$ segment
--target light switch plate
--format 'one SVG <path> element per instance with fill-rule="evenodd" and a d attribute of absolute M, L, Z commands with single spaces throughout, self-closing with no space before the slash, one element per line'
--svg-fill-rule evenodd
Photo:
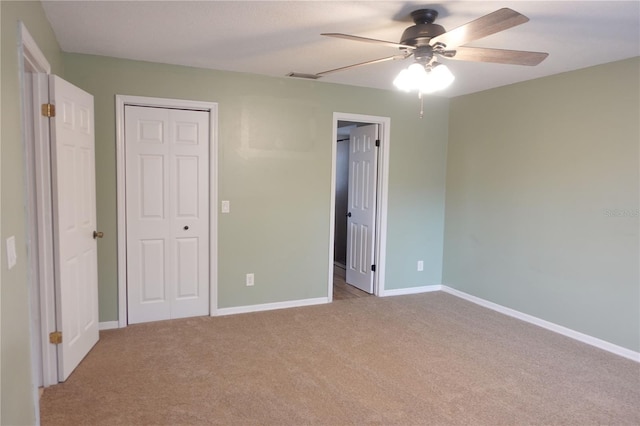
<path fill-rule="evenodd" d="M 230 201 L 226 200 L 223 200 L 221 204 L 221 209 L 222 213 L 229 213 L 230 211 Z"/>
<path fill-rule="evenodd" d="M 15 243 L 15 236 L 11 236 L 6 239 L 7 262 L 8 268 L 9 269 L 13 268 L 16 265 L 17 261 L 17 257 Z"/>

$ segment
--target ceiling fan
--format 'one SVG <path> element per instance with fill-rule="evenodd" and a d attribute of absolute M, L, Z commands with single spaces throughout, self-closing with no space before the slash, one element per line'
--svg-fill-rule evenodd
<path fill-rule="evenodd" d="M 402 53 L 395 55 L 350 65 L 313 74 L 289 73 L 288 76 L 316 79 L 328 74 L 387 61 L 401 59 L 406 59 L 413 56 L 418 64 L 428 68 L 438 65 L 436 61 L 437 57 L 442 57 L 459 60 L 534 66 L 540 63 L 547 57 L 548 53 L 462 46 L 468 43 L 527 22 L 527 17 L 509 8 L 502 8 L 447 32 L 442 26 L 434 23 L 438 15 L 437 11 L 433 9 L 420 9 L 410 13 L 415 24 L 404 30 L 399 43 L 362 37 L 339 33 L 324 33 L 320 35 L 382 45 L 400 49 Z"/>

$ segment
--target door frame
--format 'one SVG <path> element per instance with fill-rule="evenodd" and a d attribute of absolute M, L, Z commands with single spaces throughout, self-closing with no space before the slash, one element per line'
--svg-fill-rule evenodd
<path fill-rule="evenodd" d="M 218 135 L 217 116 L 218 104 L 209 102 L 175 99 L 120 95 L 116 95 L 116 146 L 117 200 L 117 247 L 118 313 L 118 328 L 127 327 L 127 322 L 126 225 L 126 209 L 125 136 L 125 105 L 135 106 L 204 111 L 209 112 L 209 259 L 209 316 L 215 316 L 217 312 L 217 252 L 218 194 Z"/>
<path fill-rule="evenodd" d="M 337 146 L 338 130 L 338 121 L 347 121 L 379 125 L 379 135 L 381 141 L 378 153 L 378 166 L 376 184 L 376 207 L 375 246 L 373 264 L 377 265 L 374 275 L 373 295 L 380 296 L 384 294 L 385 282 L 386 248 L 387 224 L 388 189 L 389 154 L 390 150 L 390 118 L 386 117 L 347 113 L 334 112 L 331 151 L 332 162 L 331 171 L 329 248 L 327 297 L 329 304 L 333 299 L 334 244 L 335 238 L 335 211 L 336 177 Z"/>
<path fill-rule="evenodd" d="M 26 215 L 36 212 L 36 217 L 27 220 L 26 232 L 28 252 L 27 266 L 30 298 L 39 298 L 40 329 L 31 329 L 30 334 L 38 333 L 40 341 L 40 354 L 36 354 L 42 367 L 42 386 L 47 387 L 58 383 L 57 354 L 56 346 L 49 343 L 48 335 L 50 331 L 56 330 L 56 318 L 53 237 L 52 208 L 51 175 L 49 149 L 50 136 L 48 119 L 38 115 L 32 110 L 29 115 L 22 115 L 22 130 L 23 148 L 25 152 L 25 192 L 28 196 Z M 51 66 L 23 22 L 19 20 L 18 41 L 19 78 L 21 110 L 27 102 L 24 95 L 30 95 L 35 106 L 49 102 L 48 77 L 51 72 Z M 30 93 L 26 93 L 28 86 L 26 79 L 33 77 L 26 69 L 27 64 L 39 77 L 33 79 Z M 38 408 L 38 391 L 34 381 L 34 399 Z M 36 419 L 39 420 L 39 413 L 36 409 Z M 36 311 L 32 310 L 30 316 L 36 315 Z M 30 190 L 35 192 L 29 196 Z M 35 229 L 30 225 L 35 223 Z"/>

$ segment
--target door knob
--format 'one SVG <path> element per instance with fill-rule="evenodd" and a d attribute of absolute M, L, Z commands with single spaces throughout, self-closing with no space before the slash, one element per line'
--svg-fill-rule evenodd
<path fill-rule="evenodd" d="M 94 231 L 93 234 L 93 239 L 102 238 L 103 238 L 104 234 L 103 232 Z"/>
<path fill-rule="evenodd" d="M 346 217 L 351 217 L 352 215 L 351 211 L 350 213 L 349 211 L 346 215 Z"/>
<path fill-rule="evenodd" d="M 184 226 L 183 228 L 184 230 L 188 230 L 189 228 L 189 226 Z"/>

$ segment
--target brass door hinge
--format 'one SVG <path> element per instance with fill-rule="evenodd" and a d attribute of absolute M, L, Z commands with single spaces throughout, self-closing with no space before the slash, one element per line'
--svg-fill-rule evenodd
<path fill-rule="evenodd" d="M 51 118 L 51 117 L 55 117 L 55 105 L 48 103 L 46 104 L 42 104 L 41 108 L 41 112 L 43 116 Z"/>
<path fill-rule="evenodd" d="M 49 334 L 49 339 L 51 344 L 61 344 L 62 342 L 62 332 L 58 331 L 56 331 Z"/>

